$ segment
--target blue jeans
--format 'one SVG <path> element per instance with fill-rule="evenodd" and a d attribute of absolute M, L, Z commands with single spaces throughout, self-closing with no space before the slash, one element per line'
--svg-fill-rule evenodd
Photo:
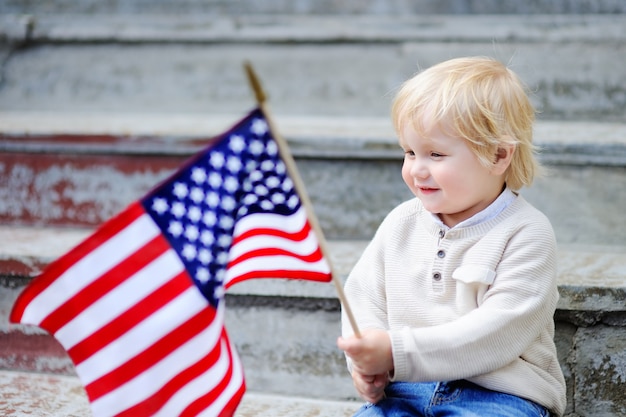
<path fill-rule="evenodd" d="M 477 417 L 546 417 L 551 415 L 547 409 L 531 401 L 512 395 L 489 390 L 465 380 L 448 382 L 432 383 L 398 382 L 391 383 L 385 390 L 386 397 L 374 405 L 367 403 L 357 411 L 354 417 L 448 417 L 452 416 Z"/>

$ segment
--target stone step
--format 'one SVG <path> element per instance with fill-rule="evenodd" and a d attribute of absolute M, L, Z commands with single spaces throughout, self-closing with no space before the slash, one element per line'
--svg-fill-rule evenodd
<path fill-rule="evenodd" d="M 92 415 L 86 394 L 79 379 L 74 376 L 64 376 L 53 374 L 31 373 L 12 371 L 0 370 L 0 414 L 4 417 L 25 417 L 35 415 L 53 417 L 61 417 L 74 416 L 87 417 Z M 247 392 L 237 410 L 235 417 L 293 417 L 298 416 L 321 417 L 350 417 L 358 408 L 360 403 L 349 401 L 339 401 L 275 395 L 253 392 Z"/>
<path fill-rule="evenodd" d="M 626 56 L 626 15 L 490 16 L 411 15 L 399 16 L 296 16 L 290 15 L 238 16 L 182 15 L 102 16 L 36 14 L 30 17 L 7 15 L 0 22 L 0 55 L 3 59 L 2 87 L 0 91 L 0 112 L 17 110 L 48 111 L 59 109 L 81 112 L 180 112 L 200 114 L 218 114 L 237 112 L 249 102 L 250 94 L 240 65 L 248 59 L 255 65 L 279 115 L 345 116 L 386 117 L 393 91 L 420 67 L 427 67 L 455 56 L 490 55 L 509 63 L 533 91 L 532 99 L 544 119 L 626 121 L 623 109 L 626 105 L 626 71 L 621 64 Z"/>
<path fill-rule="evenodd" d="M 469 0 L 455 0 L 412 2 L 401 0 L 372 0 L 365 2 L 358 0 L 344 0 L 340 2 L 322 2 L 311 0 L 292 1 L 244 0 L 233 2 L 200 2 L 196 0 L 178 0 L 138 1 L 134 0 L 114 1 L 99 1 L 85 0 L 69 2 L 54 0 L 45 0 L 29 3 L 17 0 L 6 0 L 0 4 L 0 13 L 62 13 L 101 14 L 128 14 L 132 15 L 158 13 L 204 13 L 214 15 L 253 13 L 269 14 L 284 13 L 301 14 L 344 15 L 361 14 L 384 15 L 431 14 L 517 14 L 560 13 L 571 14 L 604 13 L 626 13 L 626 5 L 618 0 L 596 0 L 592 2 L 577 0 L 562 0 L 557 2 L 549 0 L 535 0 L 531 2 L 508 1 L 494 2 L 480 2 Z"/>
<path fill-rule="evenodd" d="M 250 390 L 268 394 L 355 401 L 355 393 L 345 367 L 344 357 L 334 344 L 340 332 L 340 308 L 333 285 L 293 280 L 260 279 L 241 283 L 233 287 L 226 296 L 226 327 L 241 356 Z M 616 409 L 626 410 L 626 400 L 614 394 L 619 384 L 619 370 L 626 366 L 622 353 L 626 347 L 626 309 L 622 301 L 626 298 L 626 246 L 561 246 L 559 252 L 559 290 L 561 295 L 556 315 L 556 337 L 559 357 L 567 379 L 570 410 L 592 410 L 589 415 Z M 74 375 L 73 365 L 59 344 L 51 337 L 36 327 L 8 324 L 8 314 L 17 296 L 32 277 L 48 264 L 89 235 L 90 229 L 16 227 L 0 226 L 0 346 L 5 346 L 0 358 L 0 369 Z M 331 259 L 342 282 L 368 241 L 329 241 Z M 593 391 L 584 387 L 594 386 Z"/>
<path fill-rule="evenodd" d="M 208 137 L 225 130 L 243 115 L 196 117 L 184 114 L 167 115 L 143 114 L 111 115 L 99 113 L 78 117 L 77 113 L 48 113 L 10 112 L 0 119 L 0 218 L 5 224 L 69 226 L 93 226 L 103 222 L 143 195 L 208 142 Z M 395 205 L 411 196 L 400 175 L 401 153 L 387 118 L 329 117 L 298 117 L 276 116 L 277 128 L 287 138 L 325 234 L 331 239 L 369 239 L 382 219 Z M 626 245 L 626 154 L 626 124 L 616 123 L 540 121 L 536 127 L 536 142 L 542 149 L 541 159 L 549 169 L 549 175 L 539 180 L 530 188 L 522 190 L 522 194 L 548 216 L 553 223 L 559 242 L 565 244 Z"/>

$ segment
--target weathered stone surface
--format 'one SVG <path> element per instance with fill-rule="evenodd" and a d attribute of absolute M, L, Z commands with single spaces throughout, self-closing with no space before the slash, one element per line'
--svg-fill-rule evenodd
<path fill-rule="evenodd" d="M 612 327 L 599 325 L 592 328 L 579 329 L 575 338 L 575 359 L 571 365 L 574 369 L 576 390 L 573 397 L 576 411 L 581 416 L 605 417 L 626 415 L 626 397 L 623 390 L 626 385 L 626 350 L 624 344 L 626 337 L 626 327 Z"/>

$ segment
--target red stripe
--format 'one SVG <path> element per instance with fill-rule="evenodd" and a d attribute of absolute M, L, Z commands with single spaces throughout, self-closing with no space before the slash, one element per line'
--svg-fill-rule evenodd
<path fill-rule="evenodd" d="M 311 227 L 307 221 L 303 226 L 301 230 L 294 232 L 287 232 L 287 231 L 275 228 L 258 228 L 250 229 L 238 235 L 233 237 L 233 246 L 239 242 L 248 238 L 260 235 L 264 235 L 280 237 L 284 238 L 288 240 L 297 241 L 301 241 L 310 235 Z"/>
<path fill-rule="evenodd" d="M 68 354 L 72 359 L 75 365 L 78 365 L 104 347 L 128 331 L 186 290 L 193 284 L 184 270 L 178 275 L 170 280 L 130 308 L 125 312 L 96 331 L 68 350 Z"/>
<path fill-rule="evenodd" d="M 229 288 L 237 283 L 250 279 L 279 278 L 294 279 L 307 280 L 321 282 L 329 282 L 333 279 L 330 273 L 316 272 L 308 270 L 286 270 L 276 269 L 274 270 L 267 270 L 261 271 L 257 270 L 246 273 L 233 278 L 224 285 L 227 290 Z"/>
<path fill-rule="evenodd" d="M 144 214 L 144 209 L 137 201 L 115 217 L 105 223 L 92 235 L 72 250 L 54 262 L 50 264 L 44 272 L 33 280 L 25 290 L 20 295 L 15 303 L 10 316 L 10 322 L 15 323 L 20 323 L 25 310 L 32 301 L 36 297 L 47 288 L 61 275 L 70 267 L 89 253 L 132 223 L 139 217 Z"/>
<path fill-rule="evenodd" d="M 280 256 L 282 255 L 301 260 L 305 262 L 312 263 L 319 261 L 323 257 L 319 246 L 313 253 L 306 255 L 302 255 L 280 248 L 264 248 L 248 251 L 237 258 L 230 261 L 227 267 L 229 268 L 241 262 L 258 257 Z"/>
<path fill-rule="evenodd" d="M 166 239 L 158 235 L 118 264 L 68 299 L 58 308 L 41 321 L 39 327 L 46 329 L 49 333 L 54 334 L 62 327 L 73 319 L 95 302 L 124 282 L 170 248 Z M 76 277 L 77 280 L 82 277 Z"/>
<path fill-rule="evenodd" d="M 216 313 L 214 309 L 207 307 L 199 312 L 188 320 L 140 353 L 115 369 L 94 381 L 85 387 L 91 402 L 94 401 L 132 379 L 146 370 L 153 366 L 165 357 L 209 326 L 214 319 Z"/>
<path fill-rule="evenodd" d="M 221 355 L 221 343 L 218 342 L 210 352 L 196 363 L 179 373 L 169 381 L 160 389 L 148 398 L 116 415 L 116 417 L 133 417 L 139 415 L 153 415 L 166 404 L 173 395 L 190 382 L 213 367 Z M 206 346 L 201 347 L 206 349 Z M 207 381 L 211 383 L 214 381 Z"/>
<path fill-rule="evenodd" d="M 180 417 L 192 417 L 196 416 L 215 402 L 216 399 L 220 397 L 231 381 L 233 373 L 233 369 L 230 365 L 228 371 L 224 376 L 222 380 L 211 391 L 197 399 L 186 408 L 180 415 Z M 232 398 L 220 412 L 219 416 L 222 417 L 232 416 L 245 391 L 245 385 L 243 381 L 241 386 Z M 227 348 L 229 364 L 232 364 L 232 353 L 227 334 L 224 330 L 221 338 Z"/>

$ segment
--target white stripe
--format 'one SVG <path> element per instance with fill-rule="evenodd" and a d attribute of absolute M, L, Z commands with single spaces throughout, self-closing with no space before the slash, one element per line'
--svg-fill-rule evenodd
<path fill-rule="evenodd" d="M 170 400 L 154 417 L 165 417 L 178 416 L 193 402 L 203 395 L 209 392 L 212 388 L 223 380 L 229 368 L 229 357 L 226 343 L 222 340 L 221 345 L 221 356 L 214 366 L 206 372 L 189 383 L 174 396 Z M 237 389 L 241 386 L 242 378 L 241 366 L 235 352 L 233 350 L 233 366 L 234 364 L 233 374 L 229 383 L 226 388 L 212 405 L 209 412 L 204 411 L 204 415 L 214 417 L 220 415 L 221 409 Z"/>
<path fill-rule="evenodd" d="M 290 233 L 294 233 L 300 231 L 307 222 L 306 213 L 302 207 L 296 212 L 289 216 L 267 213 L 256 213 L 245 216 L 237 221 L 233 232 L 233 236 L 236 237 L 249 230 L 259 228 L 273 228 Z"/>
<path fill-rule="evenodd" d="M 148 348 L 161 338 L 166 335 L 203 309 L 209 304 L 194 285 L 187 290 L 120 337 L 76 367 L 76 371 L 85 385 L 90 383 L 120 366 L 130 359 Z"/>
<path fill-rule="evenodd" d="M 185 268 L 174 250 L 168 250 L 135 274 L 96 301 L 54 334 L 55 338 L 68 350 L 84 339 L 110 322 L 138 303 L 147 296 L 177 275 Z"/>
<path fill-rule="evenodd" d="M 242 240 L 233 245 L 230 250 L 229 256 L 230 260 L 234 260 L 245 254 L 259 249 L 270 248 L 275 248 L 282 249 L 300 255 L 308 256 L 319 248 L 319 244 L 314 233 L 312 231 L 306 238 L 300 241 L 295 241 L 281 237 L 269 235 L 259 235 Z"/>
<path fill-rule="evenodd" d="M 270 256 L 253 258 L 239 263 L 233 266 L 227 270 L 226 279 L 226 283 L 242 275 L 252 272 L 281 270 L 300 271 L 307 271 L 323 273 L 330 273 L 330 269 L 328 264 L 324 258 L 312 263 L 302 261 L 292 257 L 281 255 L 279 256 Z M 269 275 L 264 278 L 282 278 L 280 277 Z"/>
<path fill-rule="evenodd" d="M 30 302 L 25 309 L 21 323 L 38 324 L 46 317 L 66 301 L 103 274 L 125 259 L 160 233 L 159 229 L 149 216 L 145 214 L 138 218 L 132 223 L 79 260 L 61 275 L 47 288 Z"/>
<path fill-rule="evenodd" d="M 216 316 L 210 326 L 205 329 L 155 365 L 110 393 L 98 399 L 91 404 L 94 415 L 115 415 L 143 401 L 155 393 L 178 374 L 199 361 L 210 353 L 219 342 L 223 327 L 224 314 L 223 307 L 216 312 Z"/>
<path fill-rule="evenodd" d="M 220 396 L 209 407 L 199 414 L 199 417 L 211 417 L 218 416 L 223 408 L 240 388 L 243 382 L 244 376 L 240 360 L 234 347 L 231 344 L 232 356 L 232 375 L 228 385 L 222 392 Z"/>

